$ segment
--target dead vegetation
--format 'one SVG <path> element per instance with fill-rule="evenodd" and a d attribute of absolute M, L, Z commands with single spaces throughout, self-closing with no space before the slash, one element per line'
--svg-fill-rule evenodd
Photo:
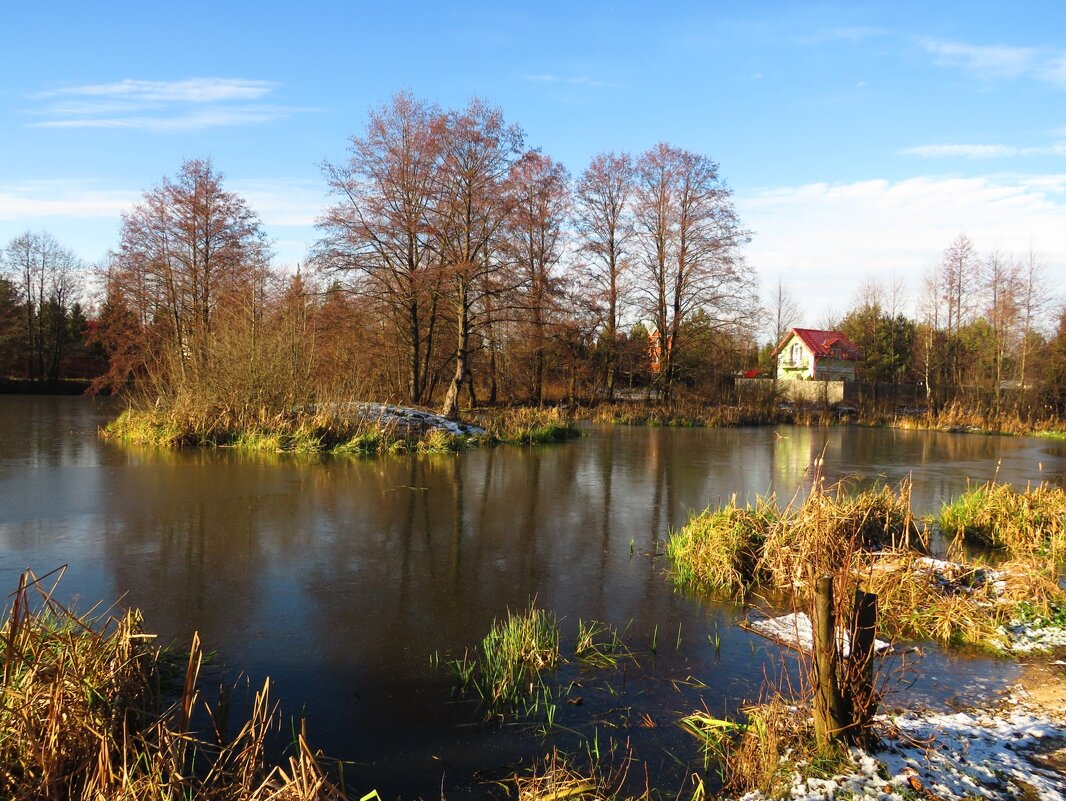
<path fill-rule="evenodd" d="M 143 629 L 139 612 L 78 614 L 58 601 L 55 592 L 59 573 L 39 579 L 27 572 L 19 583 L 3 627 L 3 691 L 0 697 L 0 797 L 14 801 L 84 799 L 96 801 L 167 801 L 178 798 L 236 801 L 345 801 L 344 785 L 328 776 L 301 733 L 296 739 L 295 752 L 283 765 L 270 765 L 265 757 L 267 736 L 277 727 L 277 713 L 269 698 L 269 679 L 255 696 L 250 717 L 234 734 L 225 730 L 215 710 L 204 701 L 198 686 L 203 653 L 197 636 L 191 642 L 183 678 L 169 702 L 164 680 L 166 654 Z M 205 721 L 208 732 L 196 731 L 193 721 Z"/>
<path fill-rule="evenodd" d="M 1044 485 L 1021 492 L 1003 484 L 984 484 L 944 507 L 938 521 L 945 534 L 955 538 L 952 553 L 961 553 L 964 542 L 997 546 L 1006 558 L 986 564 L 931 559 L 927 553 L 929 522 L 916 519 L 911 510 L 909 485 L 905 483 L 895 491 L 886 487 L 853 494 L 816 485 L 809 496 L 778 511 L 772 497 L 743 508 L 732 501 L 724 507 L 695 514 L 686 526 L 672 535 L 666 550 L 673 561 L 675 581 L 707 591 L 742 596 L 756 589 L 802 595 L 816 576 L 848 574 L 853 584 L 879 596 L 878 629 L 887 635 L 974 645 L 994 652 L 1006 649 L 1003 628 L 1024 609 L 1030 617 L 1051 618 L 1066 600 L 1057 582 L 1057 570 L 1066 546 L 1066 492 Z"/>

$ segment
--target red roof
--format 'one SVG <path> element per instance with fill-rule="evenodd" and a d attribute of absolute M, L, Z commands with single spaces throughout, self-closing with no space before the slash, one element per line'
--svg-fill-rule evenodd
<path fill-rule="evenodd" d="M 770 356 L 775 358 L 794 333 L 816 357 L 833 357 L 848 360 L 858 360 L 862 357 L 859 351 L 842 332 L 800 328 L 793 328 L 782 340 Z"/>

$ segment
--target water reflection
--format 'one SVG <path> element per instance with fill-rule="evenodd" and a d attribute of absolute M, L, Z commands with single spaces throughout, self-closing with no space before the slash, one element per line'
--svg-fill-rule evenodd
<path fill-rule="evenodd" d="M 597 715 L 646 714 L 665 723 L 679 710 L 703 703 L 720 713 L 756 696 L 764 674 L 781 663 L 776 650 L 733 626 L 741 611 L 673 590 L 658 552 L 670 529 L 682 524 L 691 510 L 774 491 L 784 500 L 808 489 L 819 469 L 830 482 L 846 479 L 858 485 L 913 477 L 916 511 L 929 512 L 972 480 L 1062 481 L 1066 453 L 1059 445 L 1038 440 L 844 428 L 656 429 L 592 426 L 577 443 L 535 448 L 505 447 L 463 454 L 344 460 L 249 456 L 223 450 L 180 452 L 127 449 L 99 442 L 94 432 L 109 410 L 80 399 L 0 398 L 0 580 L 12 588 L 21 569 L 72 564 L 65 591 L 93 600 L 124 595 L 166 639 L 184 641 L 196 629 L 224 664 L 247 671 L 255 681 L 271 674 L 289 713 L 309 715 L 313 738 L 331 753 L 361 763 L 362 779 L 384 791 L 438 793 L 443 773 L 458 783 L 486 765 L 502 765 L 544 750 L 531 734 L 504 734 L 475 725 L 477 710 L 451 699 L 451 679 L 430 660 L 476 646 L 494 618 L 536 600 L 562 617 L 564 629 L 573 633 L 579 618 L 604 620 L 626 630 L 628 641 L 644 655 L 608 695 L 590 682 L 584 707 L 563 709 L 564 724 L 590 737 Z M 929 674 L 949 673 L 959 682 L 986 674 L 1002 682 L 1004 666 L 931 652 Z M 673 726 L 625 731 L 651 755 L 690 749 L 691 743 Z M 666 682 L 691 676 L 710 686 L 706 689 Z M 716 631 L 723 637 L 717 660 L 706 637 Z M 649 645 L 656 634 L 666 646 L 650 657 Z M 937 694 L 929 680 L 917 689 Z"/>

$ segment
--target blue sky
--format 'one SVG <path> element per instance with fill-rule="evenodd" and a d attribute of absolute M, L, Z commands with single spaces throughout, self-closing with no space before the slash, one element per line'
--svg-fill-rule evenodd
<path fill-rule="evenodd" d="M 527 132 L 528 143 L 563 161 L 576 176 L 599 150 L 642 150 L 663 139 L 718 160 L 744 221 L 755 234 L 746 256 L 768 286 L 781 278 L 802 303 L 808 324 L 848 307 L 862 280 L 902 277 L 914 301 L 923 274 L 957 233 L 969 234 L 979 249 L 1019 254 L 1033 246 L 1060 287 L 1066 280 L 1066 2 L 676 3 L 661 11 L 646 3 L 279 3 L 183 2 L 179 4 L 0 0 L 0 244 L 27 229 L 48 231 L 90 261 L 117 243 L 120 212 L 187 158 L 207 156 L 262 215 L 282 264 L 295 265 L 315 236 L 313 221 L 327 201 L 320 164 L 343 159 L 348 135 L 361 129 L 367 111 L 402 88 L 446 106 L 460 106 L 476 94 L 498 105 Z"/>

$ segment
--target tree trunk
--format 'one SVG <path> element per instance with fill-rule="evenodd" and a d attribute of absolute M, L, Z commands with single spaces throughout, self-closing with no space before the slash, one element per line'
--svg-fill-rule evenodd
<path fill-rule="evenodd" d="M 450 420 L 457 420 L 459 409 L 459 396 L 463 383 L 469 378 L 468 357 L 469 323 L 467 298 L 468 290 L 464 279 L 460 279 L 458 285 L 456 310 L 457 314 L 457 339 L 455 371 L 446 393 L 440 414 Z"/>

